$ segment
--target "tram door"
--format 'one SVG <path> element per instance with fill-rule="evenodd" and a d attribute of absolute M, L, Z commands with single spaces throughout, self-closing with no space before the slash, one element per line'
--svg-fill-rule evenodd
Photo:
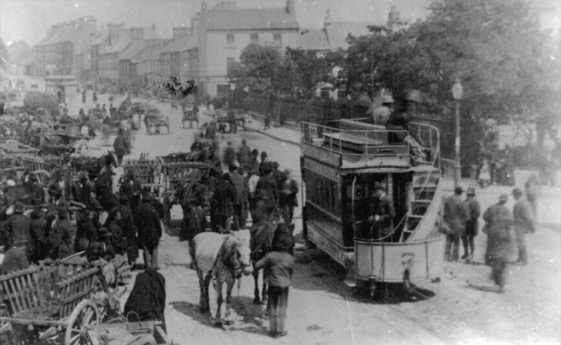
<path fill-rule="evenodd" d="M 408 190 L 411 177 L 409 173 L 374 173 L 370 174 L 355 174 L 345 177 L 343 201 L 345 209 L 343 213 L 350 216 L 347 219 L 347 234 L 351 227 L 354 232 L 354 236 L 366 238 L 370 238 L 369 231 L 372 224 L 367 219 L 373 214 L 374 186 L 377 181 L 384 187 L 385 193 L 389 195 L 393 201 L 395 212 L 395 216 L 393 221 L 393 225 L 401 229 L 404 225 L 399 223 L 407 212 L 408 198 Z M 349 238 L 350 235 L 344 237 Z"/>

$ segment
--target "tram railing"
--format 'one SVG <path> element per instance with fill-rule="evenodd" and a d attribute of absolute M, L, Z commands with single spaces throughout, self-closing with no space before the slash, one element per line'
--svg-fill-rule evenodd
<path fill-rule="evenodd" d="M 343 155 L 345 159 L 354 162 L 373 157 L 398 157 L 403 161 L 404 157 L 408 160 L 416 141 L 420 144 L 426 156 L 426 163 L 432 165 L 439 166 L 440 146 L 438 129 L 432 126 L 418 123 L 411 123 L 409 131 L 405 130 L 389 130 L 384 127 L 353 120 L 343 120 L 331 122 L 337 127 L 301 122 L 302 141 L 315 146 L 319 146 L 332 152 Z"/>

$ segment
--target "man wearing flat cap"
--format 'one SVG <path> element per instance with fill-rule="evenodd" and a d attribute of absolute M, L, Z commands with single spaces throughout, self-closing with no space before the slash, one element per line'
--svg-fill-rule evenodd
<path fill-rule="evenodd" d="M 518 258 L 515 263 L 519 265 L 526 265 L 528 261 L 527 250 L 525 240 L 525 234 L 531 233 L 535 233 L 534 217 L 533 210 L 531 205 L 526 198 L 523 198 L 523 191 L 519 188 L 514 188 L 512 193 L 516 203 L 513 209 L 514 227 L 517 242 L 518 252 Z"/>
<path fill-rule="evenodd" d="M 505 193 L 499 197 L 499 202 L 489 207 L 484 213 L 483 218 L 487 224 L 485 227 L 487 235 L 487 247 L 485 256 L 485 260 L 487 264 L 491 265 L 492 269 L 491 277 L 498 286 L 498 292 L 503 294 L 506 281 L 506 271 L 510 246 L 510 241 L 513 224 L 513 218 L 509 209 L 505 207 L 508 197 Z"/>
<path fill-rule="evenodd" d="M 57 216 L 51 224 L 51 228 L 49 236 L 50 254 L 51 259 L 62 259 L 73 254 L 73 238 L 75 234 L 74 228 L 68 218 L 69 208 L 67 202 L 62 202 L 57 207 Z"/>
<path fill-rule="evenodd" d="M 379 182 L 375 182 L 374 187 L 373 198 L 371 205 L 372 214 L 368 219 L 369 223 L 373 224 L 375 232 L 374 235 L 375 239 L 382 239 L 393 231 L 393 219 L 395 216 L 393 201 L 386 193 L 383 185 Z"/>
<path fill-rule="evenodd" d="M 460 237 L 464 234 L 467 220 L 468 220 L 469 212 L 467 207 L 461 197 L 464 189 L 460 186 L 455 186 L 454 195 L 447 198 L 444 203 L 443 219 L 450 231 L 446 235 L 447 239 L 445 251 L 445 260 L 454 262 L 459 260 L 459 253 Z"/>

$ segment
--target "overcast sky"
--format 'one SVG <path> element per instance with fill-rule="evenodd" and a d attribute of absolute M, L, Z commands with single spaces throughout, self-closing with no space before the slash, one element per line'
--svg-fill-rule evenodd
<path fill-rule="evenodd" d="M 0 37 L 7 43 L 21 39 L 32 45 L 44 38 L 46 30 L 54 23 L 75 19 L 81 16 L 92 15 L 97 19 L 98 27 L 108 22 L 123 23 L 128 27 L 148 26 L 154 23 L 163 37 L 171 37 L 172 27 L 179 26 L 190 26 L 190 18 L 200 10 L 201 0 L 0 0 Z M 386 23 L 387 14 L 394 4 L 400 12 L 402 20 L 413 21 L 426 15 L 430 0 L 295 0 L 297 18 L 301 28 L 318 28 L 322 26 L 326 11 L 330 9 L 332 21 L 358 21 L 379 24 Z M 542 27 L 559 29 L 561 25 L 561 0 L 528 0 L 541 10 Z M 239 7 L 284 7 L 287 0 L 235 0 Z M 206 0 L 210 8 L 221 0 Z"/>
<path fill-rule="evenodd" d="M 190 18 L 200 10 L 201 0 L 0 0 L 0 35 L 6 43 L 22 39 L 29 44 L 35 44 L 43 38 L 48 27 L 54 23 L 71 20 L 86 15 L 93 15 L 97 20 L 98 26 L 108 22 L 125 23 L 126 27 L 155 25 L 164 37 L 171 37 L 173 26 L 190 26 Z M 386 23 L 387 13 L 395 3 L 403 19 L 411 19 L 425 15 L 430 0 L 295 0 L 297 18 L 301 28 L 318 28 L 322 26 L 326 10 L 330 9 L 332 21 L 369 21 L 373 23 Z M 238 7 L 285 7 L 286 0 L 237 0 Z M 207 0 L 209 6 L 221 1 L 217 0 Z"/>

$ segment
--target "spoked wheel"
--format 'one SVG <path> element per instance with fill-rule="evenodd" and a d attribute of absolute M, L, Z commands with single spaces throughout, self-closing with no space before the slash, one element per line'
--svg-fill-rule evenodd
<path fill-rule="evenodd" d="M 65 332 L 65 340 L 64 345 L 78 345 L 91 344 L 91 341 L 87 333 L 87 331 L 92 329 L 95 325 L 99 324 L 99 318 L 100 314 L 95 304 L 89 300 L 84 300 L 79 303 L 73 311 L 69 319 L 69 322 Z"/>

